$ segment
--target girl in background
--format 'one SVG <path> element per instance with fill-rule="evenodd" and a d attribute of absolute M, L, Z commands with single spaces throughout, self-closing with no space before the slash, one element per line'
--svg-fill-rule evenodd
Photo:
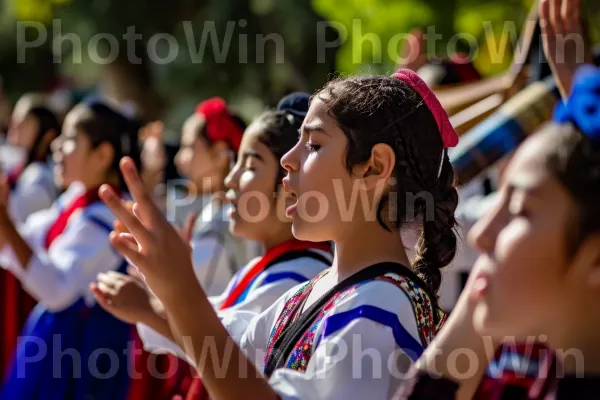
<path fill-rule="evenodd" d="M 131 234 L 113 234 L 112 243 L 139 268 L 151 289 L 164 303 L 175 337 L 195 364 L 212 398 L 309 399 L 390 398 L 402 381 L 397 372 L 406 371 L 433 338 L 444 320 L 435 295 L 441 279 L 440 269 L 451 261 L 455 253 L 456 237 L 453 231 L 457 194 L 453 184 L 453 171 L 445 150 L 457 144 L 458 138 L 441 106 L 426 84 L 411 71 L 400 70 L 392 77 L 353 77 L 331 81 L 314 98 L 302 127 L 300 141 L 281 160 L 288 174 L 283 183 L 296 200 L 285 212 L 292 218 L 292 231 L 298 240 L 335 241 L 335 254 L 332 268 L 309 282 L 289 291 L 266 311 L 253 319 L 240 336 L 234 320 L 219 319 L 197 282 L 192 280 L 193 272 L 183 242 L 151 202 L 131 162 L 123 161 L 122 168 L 137 203 L 139 219 L 125 208 L 108 187 L 101 189 L 100 195 Z M 422 231 L 414 262 L 409 261 L 400 236 L 399 227 L 416 217 L 422 217 Z M 213 338 L 214 352 L 201 352 L 206 338 Z M 356 345 L 382 357 L 364 357 Z M 349 349 L 345 357 L 336 354 L 341 342 Z M 233 333 L 242 351 L 232 343 L 226 329 Z M 309 194 L 322 201 L 308 201 Z M 221 364 L 227 348 L 227 364 Z M 192 311 L 202 318 L 190 318 Z M 430 196 L 415 196 L 426 191 Z"/>
<path fill-rule="evenodd" d="M 452 398 L 461 390 L 464 398 L 471 398 L 475 378 L 482 375 L 487 362 L 469 366 L 469 371 L 480 370 L 467 378 L 456 375 L 456 370 L 464 371 L 467 365 L 458 366 L 454 371 L 446 368 L 448 356 L 455 349 L 469 349 L 484 361 L 504 338 L 514 338 L 534 351 L 538 340 L 549 348 L 539 359 L 526 360 L 530 367 L 521 371 L 516 370 L 484 388 L 485 395 L 477 394 L 475 398 L 548 399 L 595 399 L 600 389 L 600 347 L 597 343 L 599 311 L 591 305 L 597 303 L 600 291 L 600 118 L 600 70 L 590 66 L 580 70 L 574 82 L 571 97 L 557 108 L 554 123 L 529 139 L 519 148 L 508 166 L 499 202 L 470 232 L 470 241 L 481 253 L 469 283 L 447 325 L 419 363 L 419 370 L 415 385 L 398 394 L 397 399 Z M 498 359 L 487 367 L 495 370 L 503 368 Z M 432 370 L 445 379 L 430 379 Z M 527 371 L 531 367 L 537 376 L 532 379 Z M 486 349 L 484 337 L 492 338 Z"/>
<path fill-rule="evenodd" d="M 57 195 L 57 191 L 49 158 L 50 154 L 50 144 L 60 132 L 60 124 L 55 114 L 40 101 L 36 101 L 30 96 L 25 96 L 17 103 L 8 134 L 8 146 L 3 150 L 19 160 L 9 171 L 6 178 L 10 189 L 8 214 L 15 224 L 21 224 L 33 213 L 50 208 Z M 8 365 L 20 332 L 27 317 L 37 302 L 22 289 L 18 280 L 9 272 L 2 270 L 0 274 L 0 319 L 3 323 L 2 340 L 0 347 L 0 372 L 4 377 L 4 368 Z"/>
<path fill-rule="evenodd" d="M 228 188 L 227 200 L 233 205 L 230 216 L 230 230 L 233 235 L 262 243 L 266 253 L 261 257 L 254 259 L 233 278 L 223 294 L 209 299 L 221 316 L 234 312 L 247 312 L 246 317 L 263 312 L 288 290 L 301 283 L 308 281 L 330 266 L 332 260 L 328 245 L 301 241 L 294 238 L 291 231 L 291 221 L 282 213 L 289 204 L 289 198 L 280 183 L 285 171 L 279 164 L 280 158 L 296 144 L 298 131 L 307 112 L 309 94 L 295 93 L 283 99 L 277 110 L 267 111 L 253 121 L 244 134 L 236 164 L 224 182 Z M 138 330 L 147 350 L 161 351 L 168 350 L 187 360 L 182 350 L 171 341 L 173 337 L 166 316 L 153 310 L 149 292 L 140 281 L 130 276 L 114 273 L 109 273 L 98 276 L 98 284 L 92 287 L 98 301 L 107 310 L 126 322 L 138 324 Z M 200 379 L 196 377 L 188 390 L 183 378 L 178 393 L 188 400 L 204 398 L 206 394 Z M 265 211 L 242 205 L 247 196 L 258 196 L 270 200 Z M 247 221 L 248 215 L 265 215 L 259 220 Z M 235 318 L 243 318 L 238 314 Z"/>
<path fill-rule="evenodd" d="M 224 196 L 225 191 L 224 180 L 239 149 L 245 127 L 240 119 L 232 114 L 222 98 L 212 98 L 199 104 L 195 113 L 186 120 L 182 132 L 181 147 L 176 157 L 176 162 L 179 172 L 189 180 L 190 190 L 187 198 L 197 196 L 188 203 L 196 209 L 200 206 L 200 211 L 193 226 L 191 242 L 194 265 L 197 277 L 208 294 L 217 295 L 224 291 L 228 283 L 241 267 L 257 254 L 255 245 L 234 237 L 229 233 L 227 207 Z M 167 213 L 178 213 L 178 204 L 167 203 Z"/>
<path fill-rule="evenodd" d="M 52 170 L 49 164 L 50 150 L 50 145 L 60 132 L 60 123 L 54 112 L 41 103 L 32 103 L 27 107 L 16 107 L 8 133 L 8 144 L 12 146 L 14 150 L 20 152 L 22 160 L 8 172 L 7 178 L 11 191 L 10 213 L 16 223 L 22 223 L 30 214 L 50 207 L 57 195 Z"/>
<path fill-rule="evenodd" d="M 61 136 L 55 141 L 57 151 L 55 155 L 57 177 L 67 189 L 50 208 L 31 215 L 25 224 L 17 227 L 9 216 L 8 184 L 4 183 L 0 211 L 0 233 L 6 242 L 2 251 L 2 265 L 18 278 L 23 286 L 39 303 L 29 317 L 22 335 L 27 338 L 19 342 L 0 397 L 4 399 L 54 399 L 123 398 L 127 389 L 127 355 L 130 327 L 108 314 L 97 305 L 87 289 L 98 273 L 125 268 L 124 259 L 113 250 L 108 237 L 114 219 L 109 210 L 98 200 L 97 191 L 100 185 L 106 183 L 122 196 L 126 189 L 117 162 L 123 156 L 129 156 L 139 167 L 139 151 L 137 141 L 139 125 L 104 103 L 94 100 L 77 106 L 67 115 Z M 77 359 L 63 353 L 75 350 Z"/>
<path fill-rule="evenodd" d="M 166 212 L 168 220 L 179 226 L 185 225 L 182 233 L 191 248 L 196 278 L 207 292 L 216 296 L 221 294 L 238 270 L 260 252 L 255 243 L 233 236 L 229 231 L 224 182 L 239 148 L 245 126 L 243 122 L 229 110 L 224 100 L 220 98 L 211 98 L 199 104 L 194 114 L 185 121 L 182 130 L 181 146 L 175 160 L 179 173 L 186 177 L 186 196 L 180 197 L 177 188 L 167 182 Z M 138 374 L 131 382 L 128 400 L 164 399 L 180 387 L 181 375 L 190 377 L 188 365 L 172 355 L 152 354 L 143 350 L 144 344 L 136 333 L 133 368 Z M 157 371 L 178 371 L 170 376 L 162 377 L 150 373 L 149 365 L 155 366 Z"/>

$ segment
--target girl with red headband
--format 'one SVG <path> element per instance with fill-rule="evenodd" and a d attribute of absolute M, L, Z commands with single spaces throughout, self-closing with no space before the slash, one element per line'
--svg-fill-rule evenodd
<path fill-rule="evenodd" d="M 454 213 L 458 198 L 453 182 L 454 174 L 445 150 L 457 144 L 458 138 L 440 104 L 424 82 L 409 70 L 399 70 L 393 77 L 370 76 L 335 79 L 315 95 L 301 129 L 299 142 L 280 160 L 287 173 L 283 183 L 295 201 L 285 212 L 292 220 L 292 231 L 297 240 L 334 241 L 335 253 L 332 267 L 309 282 L 289 291 L 263 313 L 255 317 L 243 332 L 239 332 L 235 320 L 219 319 L 199 285 L 195 282 L 190 260 L 185 255 L 185 244 L 149 200 L 135 169 L 129 160 L 123 160 L 122 167 L 138 205 L 136 214 L 129 212 L 107 186 L 100 195 L 131 233 L 113 235 L 113 243 L 118 251 L 130 258 L 144 275 L 149 287 L 163 301 L 173 327 L 175 338 L 195 364 L 212 398 L 304 399 L 389 399 L 402 382 L 402 374 L 418 358 L 444 322 L 445 316 L 438 306 L 436 293 L 441 281 L 441 268 L 451 262 L 456 250 Z M 421 232 L 414 260 L 409 260 L 399 230 L 413 219 L 420 220 Z M 211 342 L 211 352 L 204 349 Z"/>
<path fill-rule="evenodd" d="M 199 213 L 191 228 L 191 244 L 193 251 L 193 261 L 197 277 L 208 295 L 218 295 L 222 293 L 235 273 L 254 256 L 258 255 L 258 247 L 253 243 L 232 236 L 229 232 L 227 211 L 229 207 L 225 204 L 224 197 L 225 190 L 224 181 L 240 146 L 245 126 L 241 119 L 233 115 L 222 98 L 212 98 L 199 104 L 194 114 L 187 119 L 183 126 L 180 150 L 176 157 L 176 164 L 180 173 L 188 179 L 189 196 L 197 196 L 192 205 Z M 167 203 L 167 212 L 171 211 Z"/>

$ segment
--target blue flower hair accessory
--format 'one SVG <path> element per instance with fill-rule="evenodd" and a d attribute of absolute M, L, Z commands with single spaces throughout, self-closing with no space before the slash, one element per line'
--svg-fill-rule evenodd
<path fill-rule="evenodd" d="M 578 70 L 575 77 L 572 92 L 566 102 L 560 102 L 555 110 L 553 120 L 558 123 L 573 123 L 595 146 L 600 146 L 600 69 L 590 65 L 585 65 Z"/>

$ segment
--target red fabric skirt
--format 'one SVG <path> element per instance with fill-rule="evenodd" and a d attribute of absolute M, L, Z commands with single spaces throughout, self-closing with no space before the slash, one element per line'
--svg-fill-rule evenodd
<path fill-rule="evenodd" d="M 22 287 L 20 281 L 16 278 L 8 271 L 0 268 L 0 318 L 2 329 L 0 330 L 1 340 L 0 355 L 1 359 L 0 370 L 1 376 L 3 380 L 12 359 L 16 346 L 18 338 L 29 315 L 37 303 Z"/>
<path fill-rule="evenodd" d="M 129 375 L 132 377 L 127 400 L 169 400 L 178 396 L 185 398 L 191 383 L 191 372 L 192 368 L 184 361 L 173 355 L 168 354 L 154 354 L 144 351 L 142 341 L 134 328 L 134 343 L 133 372 Z"/>

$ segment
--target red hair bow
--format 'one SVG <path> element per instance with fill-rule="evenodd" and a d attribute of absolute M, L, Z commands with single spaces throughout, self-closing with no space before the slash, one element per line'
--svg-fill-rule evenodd
<path fill-rule="evenodd" d="M 206 135 L 209 140 L 213 142 L 224 141 L 228 144 L 233 151 L 237 153 L 240 146 L 243 133 L 243 129 L 232 117 L 227 108 L 225 101 L 222 98 L 216 97 L 206 100 L 198 105 L 196 112 L 204 117 L 206 121 Z"/>

